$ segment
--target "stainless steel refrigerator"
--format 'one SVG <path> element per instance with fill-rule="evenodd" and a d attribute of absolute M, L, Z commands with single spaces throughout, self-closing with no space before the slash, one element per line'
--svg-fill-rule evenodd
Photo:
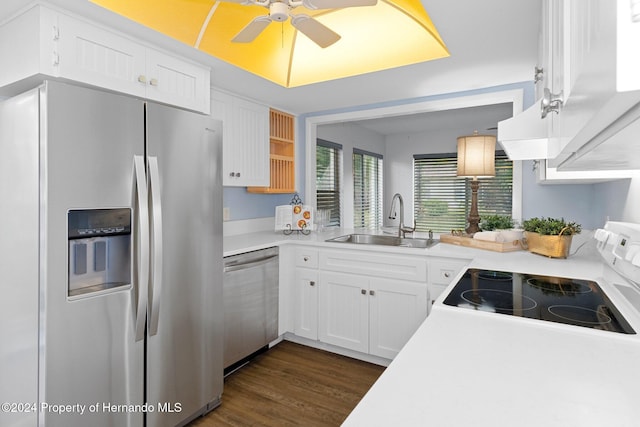
<path fill-rule="evenodd" d="M 0 102 L 0 354 L 0 426 L 171 426 L 183 424 L 220 404 L 223 382 L 222 351 L 222 250 L 221 123 L 202 115 L 119 95 L 57 82 L 45 82 L 42 86 Z"/>

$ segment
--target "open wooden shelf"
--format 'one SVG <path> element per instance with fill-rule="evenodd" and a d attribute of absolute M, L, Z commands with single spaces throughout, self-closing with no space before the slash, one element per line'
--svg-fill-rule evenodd
<path fill-rule="evenodd" d="M 247 187 L 247 191 L 254 193 L 295 193 L 295 118 L 291 115 L 274 109 L 270 109 L 270 187 Z"/>

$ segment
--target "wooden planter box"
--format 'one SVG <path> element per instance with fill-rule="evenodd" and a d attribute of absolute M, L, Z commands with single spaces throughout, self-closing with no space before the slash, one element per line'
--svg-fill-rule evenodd
<path fill-rule="evenodd" d="M 567 258 L 569 254 L 572 239 L 572 235 L 540 235 L 539 233 L 531 232 L 524 232 L 527 249 L 531 252 L 554 258 Z"/>

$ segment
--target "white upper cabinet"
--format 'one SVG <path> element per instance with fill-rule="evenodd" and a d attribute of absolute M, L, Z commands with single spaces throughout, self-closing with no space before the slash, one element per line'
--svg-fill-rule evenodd
<path fill-rule="evenodd" d="M 640 150 L 632 137 L 640 132 L 640 106 L 640 64 L 636 47 L 640 45 L 640 23 L 632 20 L 632 6 L 630 0 L 545 0 L 544 4 L 541 30 L 540 67 L 544 69 L 541 80 L 536 84 L 537 103 L 521 115 L 499 123 L 498 137 L 510 157 L 515 160 L 534 159 L 548 159 L 548 166 L 559 171 L 586 170 L 598 171 L 640 169 Z"/>
<path fill-rule="evenodd" d="M 125 38 L 110 32 L 64 15 L 59 15 L 58 23 L 55 30 L 57 64 L 60 75 L 72 80 L 142 97 L 146 96 L 146 48 Z"/>
<path fill-rule="evenodd" d="M 146 49 L 146 60 L 145 75 L 147 83 L 146 88 L 146 98 L 156 101 L 173 105 L 178 105 L 208 114 L 210 113 L 210 70 L 206 68 L 154 49 Z"/>
<path fill-rule="evenodd" d="M 16 92 L 44 77 L 58 77 L 175 106 L 208 114 L 210 107 L 210 72 L 209 68 L 141 44 L 120 34 L 86 21 L 53 11 L 41 6 L 35 6 L 4 25 L 0 30 L 0 53 L 8 66 L 0 71 L 0 86 L 9 86 L 11 91 Z"/>
<path fill-rule="evenodd" d="M 269 186 L 270 181 L 269 144 L 269 107 L 248 101 L 217 90 L 211 90 L 211 116 L 223 121 L 223 186 Z"/>

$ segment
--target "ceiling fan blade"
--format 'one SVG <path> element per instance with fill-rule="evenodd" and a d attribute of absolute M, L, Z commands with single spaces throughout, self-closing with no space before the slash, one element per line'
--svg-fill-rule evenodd
<path fill-rule="evenodd" d="M 308 15 L 304 14 L 299 14 L 297 15 L 291 15 L 291 24 L 296 28 L 321 47 L 325 48 L 336 42 L 341 38 L 338 34 Z"/>
<path fill-rule="evenodd" d="M 259 16 L 254 19 L 239 32 L 232 40 L 232 42 L 237 43 L 247 43 L 251 42 L 272 22 L 269 16 Z"/>
<path fill-rule="evenodd" d="M 303 0 L 303 4 L 305 8 L 312 9 L 334 9 L 351 7 L 366 6 L 373 6 L 377 4 L 377 0 Z"/>

